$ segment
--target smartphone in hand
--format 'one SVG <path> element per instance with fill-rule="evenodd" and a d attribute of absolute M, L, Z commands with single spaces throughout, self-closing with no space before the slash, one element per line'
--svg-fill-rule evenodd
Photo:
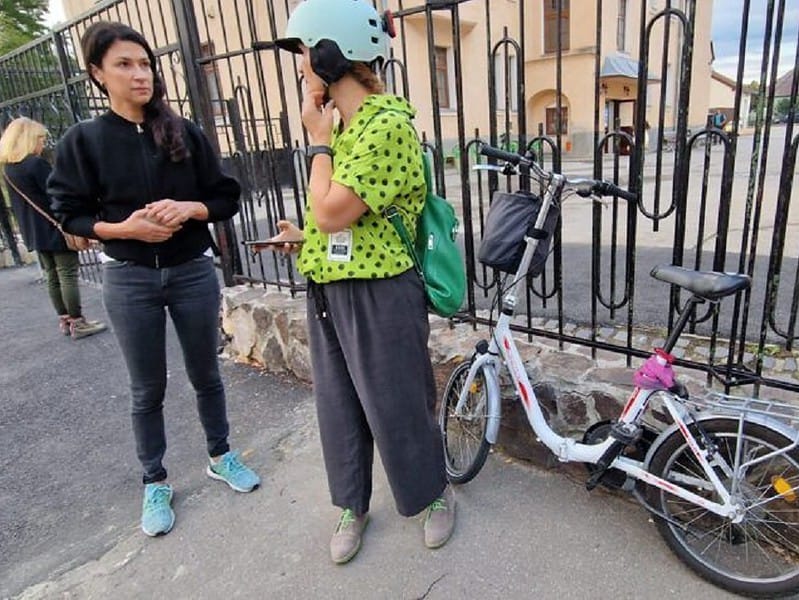
<path fill-rule="evenodd" d="M 249 240 L 242 242 L 245 246 L 281 246 L 285 244 L 300 244 L 304 243 L 304 239 L 292 240 L 283 240 L 265 239 L 263 240 Z"/>
<path fill-rule="evenodd" d="M 281 248 L 288 244 L 295 245 L 299 245 L 303 243 L 304 239 L 290 240 L 284 240 L 264 239 L 262 240 L 248 240 L 241 242 L 247 247 L 253 255 L 265 249 L 272 249 Z"/>

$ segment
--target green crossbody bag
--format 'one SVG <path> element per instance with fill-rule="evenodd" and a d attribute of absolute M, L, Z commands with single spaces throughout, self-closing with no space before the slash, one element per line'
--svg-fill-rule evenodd
<path fill-rule="evenodd" d="M 438 315 L 444 317 L 451 317 L 461 308 L 466 288 L 466 276 L 464 259 L 456 242 L 458 222 L 454 209 L 448 201 L 434 193 L 429 160 L 423 153 L 423 167 L 427 192 L 425 202 L 418 220 L 415 240 L 410 236 L 395 205 L 391 205 L 384 210 L 384 214 L 393 225 L 412 259 L 416 270 L 423 282 L 429 308 Z"/>

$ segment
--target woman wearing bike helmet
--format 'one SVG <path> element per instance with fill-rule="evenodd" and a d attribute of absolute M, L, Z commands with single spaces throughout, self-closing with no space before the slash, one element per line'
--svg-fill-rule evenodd
<path fill-rule="evenodd" d="M 331 557 L 338 564 L 347 562 L 358 552 L 370 505 L 374 444 L 378 448 L 399 513 L 406 517 L 425 511 L 424 540 L 429 549 L 444 545 L 454 529 L 454 499 L 447 485 L 441 439 L 434 415 L 435 385 L 427 346 L 429 327 L 423 286 L 401 241 L 382 211 L 394 203 L 412 232 L 426 196 L 420 144 L 410 120 L 416 112 L 405 99 L 383 93 L 383 86 L 375 72 L 389 56 L 390 15 L 382 17 L 365 0 L 305 0 L 291 13 L 284 38 L 275 41 L 279 47 L 302 55 L 301 69 L 305 87 L 301 116 L 311 142 L 309 188 L 304 230 L 280 220 L 278 240 L 304 239 L 297 265 L 308 281 L 308 324 L 318 421 L 332 503 L 343 509 L 330 545 Z M 296 251 L 299 244 L 286 244 L 283 251 Z"/>

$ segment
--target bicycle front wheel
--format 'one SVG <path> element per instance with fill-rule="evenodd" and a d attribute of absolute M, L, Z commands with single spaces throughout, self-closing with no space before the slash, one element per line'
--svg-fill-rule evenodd
<path fill-rule="evenodd" d="M 481 366 L 470 385 L 466 401 L 460 413 L 455 412 L 461 392 L 465 386 L 471 364 L 467 361 L 458 365 L 452 373 L 446 386 L 440 409 L 440 426 L 443 441 L 447 476 L 450 482 L 460 484 L 465 483 L 473 479 L 484 465 L 490 446 L 486 437 L 488 406 L 488 393 L 485 368 Z"/>
<path fill-rule="evenodd" d="M 654 517 L 658 530 L 678 557 L 706 580 L 736 593 L 757 597 L 776 597 L 795 593 L 799 587 L 799 449 L 773 456 L 729 475 L 716 466 L 716 473 L 744 512 L 743 519 L 736 523 L 658 488 L 650 487 L 649 501 L 667 517 Z M 776 430 L 754 423 L 746 423 L 739 439 L 738 420 L 719 418 L 701 422 L 701 427 L 715 446 L 715 456 L 731 467 L 758 459 L 788 445 L 792 442 Z M 654 474 L 711 500 L 721 501 L 679 430 L 665 440 L 652 457 L 649 470 Z M 694 424 L 690 430 L 697 440 L 702 438 Z M 712 465 L 715 457 L 712 452 L 709 459 Z"/>

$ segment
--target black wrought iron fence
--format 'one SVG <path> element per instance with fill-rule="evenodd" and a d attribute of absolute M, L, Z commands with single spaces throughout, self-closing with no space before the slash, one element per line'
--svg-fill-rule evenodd
<path fill-rule="evenodd" d="M 398 34 L 383 74 L 388 90 L 408 98 L 418 109 L 417 126 L 434 163 L 436 188 L 460 209 L 465 260 L 471 284 L 460 320 L 476 323 L 492 322 L 490 299 L 503 281 L 475 260 L 492 191 L 526 185 L 524 181 L 471 172 L 480 142 L 533 153 L 548 169 L 612 180 L 639 193 L 639 202 L 571 200 L 565 204 L 546 269 L 540 278 L 526 282 L 527 300 L 519 330 L 634 357 L 648 352 L 635 335 L 644 328 L 666 328 L 676 319 L 685 298 L 648 278 L 650 268 L 659 263 L 748 272 L 756 282 L 750 292 L 697 316 L 691 329 L 712 339 L 706 362 L 683 361 L 731 385 L 750 383 L 797 390 L 795 383 L 768 375 L 768 359 L 793 361 L 799 296 L 795 194 L 797 139 L 794 108 L 786 123 L 772 123 L 777 98 L 797 107 L 799 53 L 786 75 L 781 48 L 799 36 L 789 16 L 797 10 L 794 0 L 742 3 L 734 21 L 740 30 L 736 77 L 722 77 L 713 72 L 710 30 L 713 9 L 731 11 L 728 5 L 694 0 L 649 0 L 645 2 L 474 0 L 374 0 L 379 9 L 392 8 Z M 120 20 L 140 30 L 152 43 L 174 107 L 210 133 L 226 163 L 242 182 L 242 210 L 232 222 L 215 228 L 226 283 L 250 283 L 302 292 L 305 283 L 291 260 L 268 254 L 249 256 L 241 242 L 273 235 L 277 218 L 302 219 L 308 174 L 302 150 L 306 143 L 299 116 L 301 89 L 296 59 L 277 51 L 273 44 L 295 2 L 263 2 L 259 0 L 106 0 L 43 38 L 0 59 L 0 127 L 21 113 L 46 123 L 54 140 L 71 124 L 105 109 L 105 101 L 89 86 L 77 49 L 81 33 L 96 19 Z M 748 56 L 762 56 L 757 82 L 746 81 L 744 65 Z M 729 87 L 722 106 L 709 91 L 716 80 Z M 728 125 L 721 129 L 708 117 L 723 110 Z M 99 278 L 88 256 L 83 273 Z M 754 36 L 749 27 L 763 23 Z"/>

